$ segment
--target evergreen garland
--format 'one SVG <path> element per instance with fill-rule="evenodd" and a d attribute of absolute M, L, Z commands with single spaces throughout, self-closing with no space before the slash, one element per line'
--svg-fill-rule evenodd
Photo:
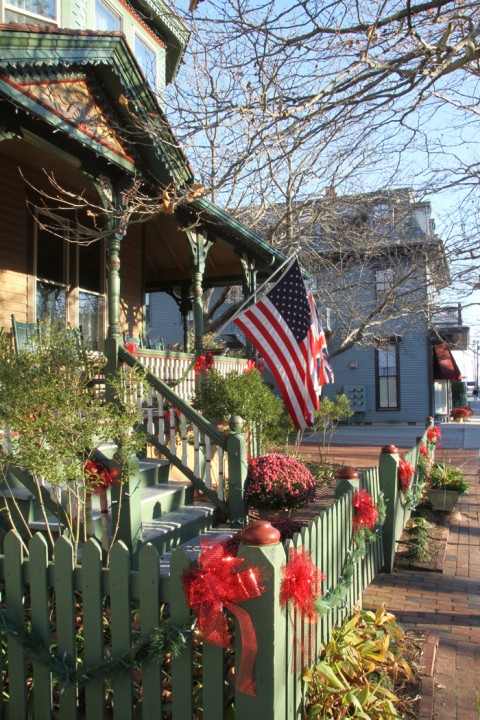
<path fill-rule="evenodd" d="M 150 635 L 136 641 L 128 651 L 117 657 L 107 657 L 102 661 L 91 666 L 77 665 L 66 655 L 55 654 L 45 647 L 35 631 L 23 627 L 11 620 L 4 610 L 0 610 L 0 629 L 16 640 L 27 658 L 31 661 L 40 663 L 51 672 L 53 682 L 58 684 L 62 692 L 71 687 L 81 688 L 90 682 L 105 680 L 127 670 L 137 668 L 161 660 L 167 653 L 176 659 L 184 649 L 188 637 L 192 632 L 196 622 L 179 628 L 167 621 L 152 629 Z"/>
<path fill-rule="evenodd" d="M 415 509 L 419 502 L 423 492 L 426 483 L 427 473 L 428 475 L 427 467 L 424 461 L 422 462 L 423 458 L 420 458 L 417 468 L 417 476 L 414 488 L 410 487 L 407 493 L 406 500 L 406 508 L 410 510 Z"/>
<path fill-rule="evenodd" d="M 379 513 L 379 517 L 376 529 L 372 531 L 365 527 L 361 527 L 357 532 L 352 535 L 352 541 L 351 548 L 347 551 L 347 555 L 344 566 L 337 585 L 323 595 L 318 597 L 315 603 L 317 614 L 321 617 L 333 609 L 345 606 L 345 601 L 351 587 L 356 565 L 359 560 L 364 557 L 366 550 L 367 542 L 374 543 L 381 533 L 381 527 L 385 522 L 386 508 L 383 493 L 380 493 L 377 502 L 377 508 Z"/>

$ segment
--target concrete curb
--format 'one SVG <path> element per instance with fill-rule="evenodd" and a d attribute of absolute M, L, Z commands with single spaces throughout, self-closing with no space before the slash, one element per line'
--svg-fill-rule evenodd
<path fill-rule="evenodd" d="M 430 631 L 427 637 L 427 641 L 423 653 L 422 659 L 420 701 L 418 720 L 432 720 L 433 714 L 434 686 L 434 671 L 436 655 L 439 643 L 439 635 Z"/>

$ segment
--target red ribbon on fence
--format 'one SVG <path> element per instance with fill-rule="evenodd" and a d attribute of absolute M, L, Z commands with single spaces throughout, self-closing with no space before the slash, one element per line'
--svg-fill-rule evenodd
<path fill-rule="evenodd" d="M 249 614 L 238 603 L 261 595 L 264 589 L 259 585 L 258 569 L 254 568 L 238 571 L 239 566 L 243 564 L 244 559 L 228 554 L 224 544 L 205 541 L 201 545 L 201 551 L 197 562 L 198 568 L 185 569 L 182 583 L 188 604 L 197 615 L 199 628 L 205 641 L 220 647 L 229 648 L 230 640 L 224 609 L 229 610 L 237 618 L 240 629 L 242 649 L 240 665 L 237 678 L 237 689 L 251 695 L 256 695 L 254 672 L 258 646 L 255 630 Z"/>
<path fill-rule="evenodd" d="M 312 561 L 310 553 L 304 548 L 300 551 L 292 547 L 289 552 L 289 561 L 282 569 L 283 576 L 280 591 L 280 601 L 281 605 L 299 613 L 302 619 L 311 624 L 316 624 L 318 617 L 314 603 L 321 593 L 321 584 L 325 577 Z M 294 658 L 294 670 L 302 669 L 298 666 L 303 666 L 315 660 L 312 634 L 309 642 L 305 643 L 295 630 L 295 647 L 297 651 Z M 291 619 L 295 626 L 294 618 Z"/>
<path fill-rule="evenodd" d="M 358 532 L 361 527 L 365 527 L 372 531 L 374 530 L 379 517 L 379 513 L 371 495 L 365 489 L 360 489 L 358 492 L 354 492 L 352 498 L 352 503 L 354 508 L 353 525 L 354 532 Z"/>

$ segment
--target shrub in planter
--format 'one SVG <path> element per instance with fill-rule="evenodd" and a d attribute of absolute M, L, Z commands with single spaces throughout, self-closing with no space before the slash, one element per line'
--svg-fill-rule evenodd
<path fill-rule="evenodd" d="M 301 507 L 315 500 L 316 482 L 309 470 L 301 463 L 291 456 L 278 453 L 272 453 L 255 458 L 249 461 L 248 473 L 245 491 L 245 498 L 249 506 L 260 509 L 292 509 Z"/>
<path fill-rule="evenodd" d="M 434 489 L 451 490 L 456 491 L 460 493 L 464 493 L 468 491 L 469 485 L 463 473 L 457 468 L 455 468 L 448 463 L 439 462 L 434 464 L 428 474 L 427 480 L 430 488 Z"/>

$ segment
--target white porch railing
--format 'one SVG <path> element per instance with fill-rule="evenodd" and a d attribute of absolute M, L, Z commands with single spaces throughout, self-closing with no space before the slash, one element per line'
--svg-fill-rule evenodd
<path fill-rule="evenodd" d="M 136 354 L 137 359 L 155 376 L 173 388 L 178 396 L 186 402 L 190 402 L 195 392 L 195 373 L 193 367 L 196 357 L 192 354 L 167 351 L 160 351 L 138 348 Z M 243 373 L 247 362 L 243 359 L 220 356 L 215 356 L 214 369 L 224 376 L 231 372 Z"/>

